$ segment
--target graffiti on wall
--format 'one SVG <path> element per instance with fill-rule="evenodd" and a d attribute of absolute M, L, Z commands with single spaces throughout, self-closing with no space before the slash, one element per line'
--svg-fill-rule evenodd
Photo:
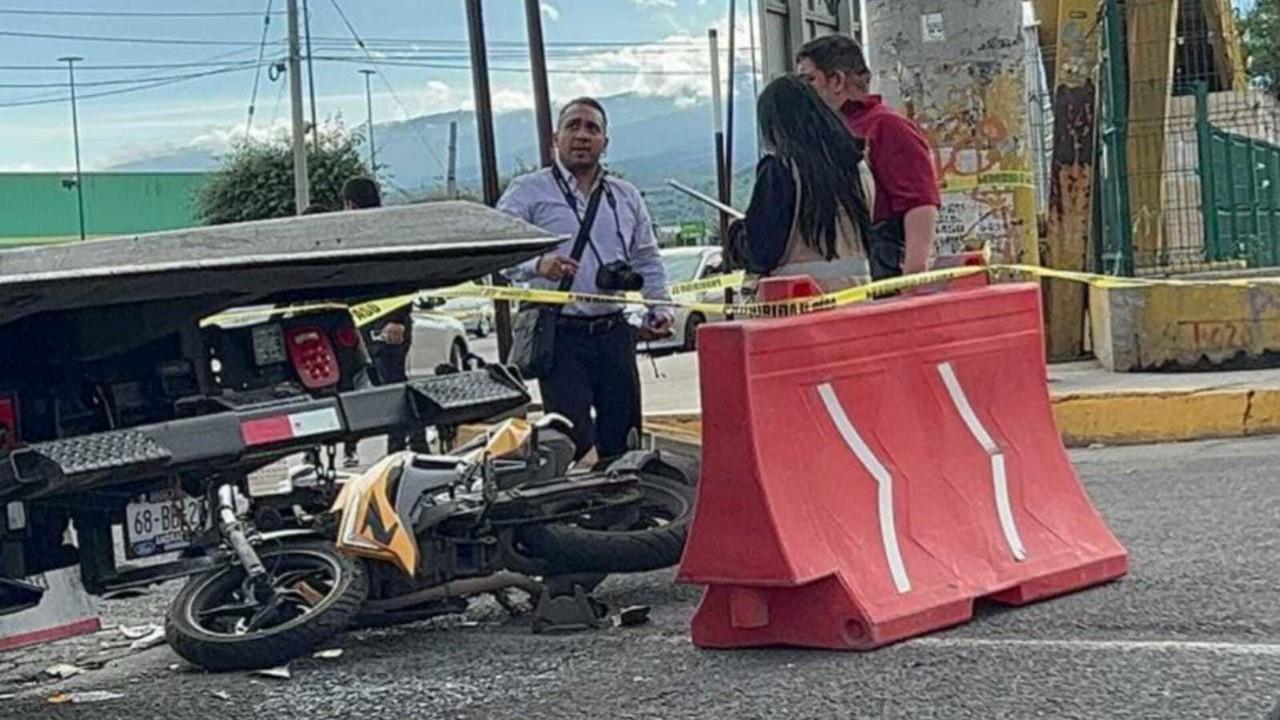
<path fill-rule="evenodd" d="M 1018 191 L 1030 192 L 1031 178 L 1025 98 L 1025 71 L 1020 62 L 987 61 L 944 66 L 928 74 L 935 79 L 932 87 L 917 86 L 907 107 L 934 149 L 939 178 L 943 181 L 943 204 L 939 216 L 938 234 L 939 252 L 947 253 L 990 247 L 993 257 L 1006 261 L 1021 261 L 1021 239 L 1034 219 L 1019 212 Z M 903 82 L 905 92 L 913 83 Z"/>

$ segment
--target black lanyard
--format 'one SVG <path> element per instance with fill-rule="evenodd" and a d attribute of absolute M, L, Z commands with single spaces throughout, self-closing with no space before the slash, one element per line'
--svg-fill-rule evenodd
<path fill-rule="evenodd" d="M 621 230 L 619 213 L 616 199 L 607 180 L 607 172 L 601 167 L 599 180 L 599 184 L 593 192 L 593 195 L 602 191 L 610 207 L 615 220 L 615 231 L 625 259 L 630 262 L 629 247 Z M 578 220 L 581 228 L 585 219 L 579 214 L 577 197 L 569 183 L 561 172 L 558 164 L 552 164 L 552 171 L 553 176 L 566 202 Z M 597 261 L 601 266 L 605 265 L 593 240 L 589 235 L 591 228 L 587 228 L 588 234 L 588 242 Z M 591 220 L 595 221 L 593 213 Z"/>

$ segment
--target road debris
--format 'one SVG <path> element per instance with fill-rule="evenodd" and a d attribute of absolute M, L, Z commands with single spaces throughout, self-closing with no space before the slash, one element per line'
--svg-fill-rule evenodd
<path fill-rule="evenodd" d="M 345 650 L 338 648 L 340 649 L 334 649 L 322 650 L 314 653 L 313 658 L 322 659 L 330 660 L 340 658 L 343 654 Z"/>
<path fill-rule="evenodd" d="M 129 640 L 138 640 L 152 634 L 161 628 L 154 624 L 148 624 L 137 626 L 128 626 L 122 625 L 118 627 L 118 631 Z"/>
<path fill-rule="evenodd" d="M 130 652 L 137 652 L 159 646 L 165 643 L 165 634 L 163 628 L 155 627 L 148 634 L 135 640 L 129 647 Z"/>
<path fill-rule="evenodd" d="M 617 619 L 617 625 L 623 627 L 632 627 L 645 624 L 650 621 L 650 614 L 651 608 L 645 604 L 623 608 L 620 612 Z"/>
<path fill-rule="evenodd" d="M 47 676 L 59 679 L 66 679 L 84 673 L 85 669 L 71 664 L 61 663 L 46 668 L 44 672 Z"/>
<path fill-rule="evenodd" d="M 53 704 L 82 704 L 103 702 L 126 698 L 124 694 L 107 691 L 83 691 L 85 692 L 62 693 L 53 696 L 48 699 L 48 703 Z"/>
<path fill-rule="evenodd" d="M 221 700 L 226 701 L 230 701 L 231 697 L 229 693 L 225 691 L 221 690 L 214 690 L 216 691 L 211 691 L 211 695 Z"/>
<path fill-rule="evenodd" d="M 287 665 L 274 668 L 264 669 L 254 671 L 255 675 L 277 679 L 291 679 L 291 671 Z"/>

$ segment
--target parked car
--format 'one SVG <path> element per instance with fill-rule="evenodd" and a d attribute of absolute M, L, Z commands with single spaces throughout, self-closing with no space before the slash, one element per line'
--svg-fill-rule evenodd
<path fill-rule="evenodd" d="M 466 329 L 460 320 L 433 310 L 418 310 L 413 314 L 412 341 L 409 355 L 407 372 L 410 377 L 432 376 L 439 365 L 448 364 L 460 369 L 465 369 L 466 359 L 469 354 Z"/>
<path fill-rule="evenodd" d="M 485 298 L 455 298 L 449 300 L 443 305 L 436 309 L 437 313 L 453 318 L 461 322 L 467 333 L 477 338 L 484 338 L 492 332 L 494 327 L 495 310 L 493 301 Z"/>
<path fill-rule="evenodd" d="M 669 285 L 673 286 L 697 280 L 704 280 L 724 273 L 722 249 L 718 247 L 697 246 L 662 249 L 661 254 Z M 639 346 L 640 351 L 653 354 L 690 351 L 696 350 L 696 329 L 706 322 L 723 319 L 722 317 L 707 317 L 704 313 L 678 307 L 672 328 L 673 332 L 671 337 L 656 341 L 642 341 Z M 687 299 L 706 302 L 724 302 L 723 290 L 710 290 L 687 297 Z M 631 323 L 638 326 L 642 321 L 646 309 L 642 306 L 632 306 L 629 310 Z"/>

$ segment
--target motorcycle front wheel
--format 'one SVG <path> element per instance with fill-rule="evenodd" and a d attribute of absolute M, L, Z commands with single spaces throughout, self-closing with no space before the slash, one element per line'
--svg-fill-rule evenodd
<path fill-rule="evenodd" d="M 229 565 L 191 578 L 175 598 L 166 617 L 166 638 L 176 653 L 194 664 L 215 671 L 273 668 L 306 654 L 348 627 L 368 596 L 368 583 L 362 561 L 339 554 L 331 543 L 314 540 L 259 546 L 258 555 L 269 574 L 274 596 L 270 602 L 260 602 L 246 586 L 246 573 L 240 565 Z"/>

